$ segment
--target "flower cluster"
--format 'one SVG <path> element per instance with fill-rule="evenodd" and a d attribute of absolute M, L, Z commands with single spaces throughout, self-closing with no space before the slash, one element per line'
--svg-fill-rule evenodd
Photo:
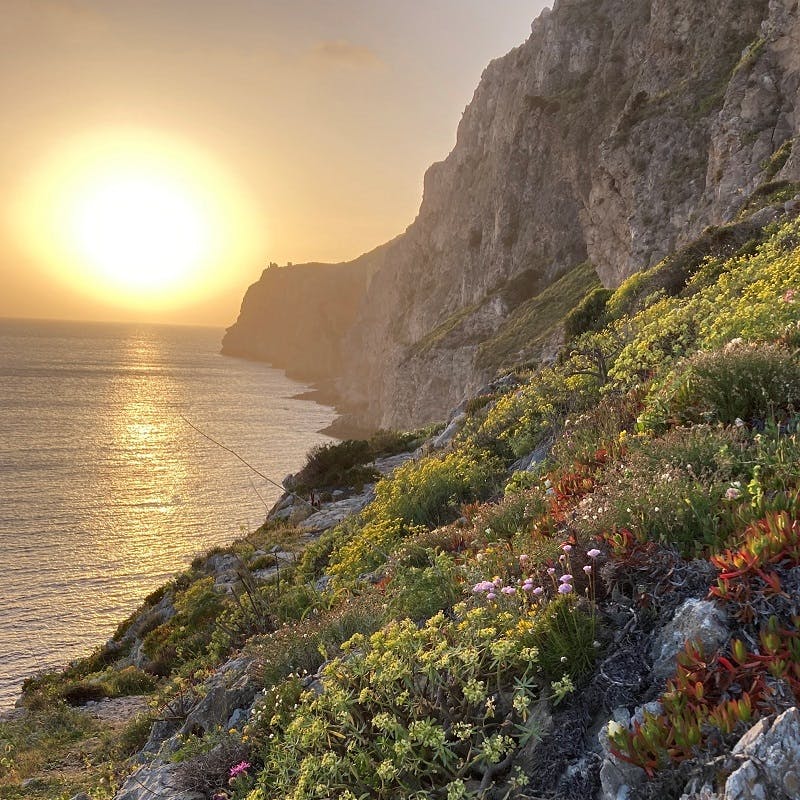
<path fill-rule="evenodd" d="M 498 600 L 498 594 L 509 598 L 517 596 L 528 602 L 543 599 L 546 590 L 539 582 L 538 577 L 530 573 L 518 579 L 513 584 L 506 584 L 500 576 L 495 576 L 490 580 L 482 580 L 473 585 L 471 594 L 484 597 L 490 602 Z M 574 592 L 575 578 L 570 572 L 571 564 L 570 560 L 573 549 L 572 544 L 566 543 L 561 546 L 561 553 L 558 558 L 560 572 L 554 565 L 547 568 L 546 573 L 550 580 L 554 593 L 567 596 Z M 518 560 L 523 572 L 530 565 L 531 559 L 529 555 L 523 553 Z M 602 554 L 598 548 L 591 548 L 585 555 L 593 562 Z M 593 581 L 593 564 L 586 564 L 581 569 L 589 579 Z"/>

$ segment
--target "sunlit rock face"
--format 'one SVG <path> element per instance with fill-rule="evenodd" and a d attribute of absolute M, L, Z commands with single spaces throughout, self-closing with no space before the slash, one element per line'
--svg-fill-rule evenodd
<path fill-rule="evenodd" d="M 606 286 L 614 286 L 697 236 L 707 226 L 733 219 L 752 190 L 772 180 L 800 180 L 800 143 L 790 151 L 787 145 L 800 131 L 800 27 L 797 0 L 561 0 L 534 22 L 529 41 L 489 65 L 458 127 L 457 144 L 448 157 L 427 170 L 420 214 L 402 236 L 359 261 L 369 282 L 336 348 L 338 385 L 343 402 L 364 424 L 405 428 L 439 420 L 468 393 L 483 385 L 500 364 L 477 358 L 480 344 L 503 332 L 513 310 L 580 263 L 589 260 Z"/>

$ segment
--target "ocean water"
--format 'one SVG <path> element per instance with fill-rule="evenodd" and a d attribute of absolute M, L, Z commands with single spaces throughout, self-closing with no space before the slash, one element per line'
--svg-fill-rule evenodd
<path fill-rule="evenodd" d="M 299 468 L 309 447 L 331 440 L 317 432 L 334 419 L 333 409 L 291 397 L 306 388 L 266 365 L 219 356 L 221 329 L 167 326 L 0 320 L 0 710 L 13 705 L 23 678 L 39 670 L 61 666 L 101 644 L 146 595 L 207 548 L 229 542 L 262 523 L 267 509 L 281 492 L 255 475 L 233 456 L 202 437 L 183 421 L 184 417 L 277 481 Z"/>

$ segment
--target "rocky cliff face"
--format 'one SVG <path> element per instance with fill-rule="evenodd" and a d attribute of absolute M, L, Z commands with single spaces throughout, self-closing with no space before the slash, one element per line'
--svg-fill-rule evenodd
<path fill-rule="evenodd" d="M 446 160 L 428 169 L 419 216 L 401 237 L 348 266 L 369 284 L 358 301 L 353 295 L 337 311 L 337 322 L 314 335 L 311 361 L 330 363 L 344 404 L 364 423 L 406 428 L 437 420 L 503 364 L 484 357 L 487 342 L 502 336 L 530 359 L 530 339 L 548 340 L 547 319 L 519 324 L 519 309 L 559 278 L 588 260 L 606 285 L 613 286 L 697 236 L 705 227 L 733 219 L 752 193 L 772 181 L 800 179 L 800 17 L 797 0 L 559 0 L 535 22 L 527 42 L 489 65 L 459 126 L 456 146 Z M 303 373 L 306 355 L 270 345 L 269 357 L 253 351 L 252 338 L 264 341 L 263 313 L 253 313 L 256 303 L 281 305 L 288 317 L 316 318 L 334 312 L 314 294 L 307 303 L 300 287 L 278 296 L 269 270 L 244 301 L 241 318 L 226 337 L 226 353 L 234 347 Z M 286 272 L 287 283 L 299 286 L 307 266 Z"/>
<path fill-rule="evenodd" d="M 259 280 L 247 289 L 237 322 L 226 331 L 222 345 L 223 354 L 266 361 L 286 370 L 289 375 L 316 382 L 324 381 L 341 374 L 343 368 L 342 345 L 365 294 L 371 274 L 380 267 L 387 246 L 383 246 L 351 262 L 339 264 L 307 264 L 282 267 L 274 265 L 264 270 Z"/>

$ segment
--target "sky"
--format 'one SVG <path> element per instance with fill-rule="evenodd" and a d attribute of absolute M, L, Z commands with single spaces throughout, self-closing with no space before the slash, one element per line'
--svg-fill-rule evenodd
<path fill-rule="evenodd" d="M 400 233 L 417 215 L 425 169 L 452 149 L 459 120 L 487 63 L 524 41 L 544 2 L 529 0 L 225 0 L 2 0 L 3 22 L 0 28 L 0 199 L 0 317 L 163 321 L 228 325 L 234 321 L 243 294 L 268 262 L 342 261 L 356 257 Z"/>

